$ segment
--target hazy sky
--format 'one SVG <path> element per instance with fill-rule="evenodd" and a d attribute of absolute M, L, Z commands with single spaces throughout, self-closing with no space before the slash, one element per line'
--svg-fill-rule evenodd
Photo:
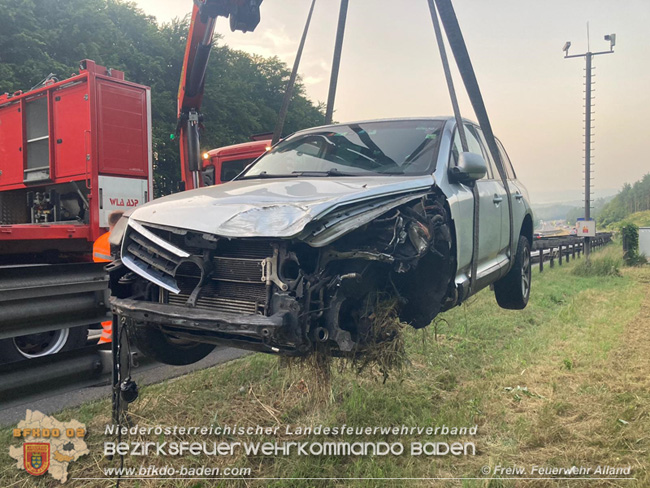
<path fill-rule="evenodd" d="M 617 33 L 615 53 L 595 57 L 594 192 L 596 198 L 637 179 L 650 170 L 647 127 L 650 110 L 650 0 L 454 0 L 454 5 L 496 135 L 502 140 L 522 181 L 526 184 L 534 201 L 581 200 L 583 188 L 584 58 L 563 60 L 562 45 L 572 40 L 571 55 L 587 51 L 586 24 L 589 20 L 592 52 L 607 50 L 610 44 L 602 39 L 605 34 Z M 371 118 L 452 114 L 426 0 L 350 0 L 334 116 L 340 122 Z M 277 55 L 291 67 L 311 0 L 263 0 L 262 21 L 254 33 L 230 32 L 227 19 L 219 19 L 216 30 L 230 47 L 267 56 Z M 316 6 L 300 69 L 309 97 L 316 101 L 326 101 L 339 0 L 316 0 Z M 164 22 L 191 12 L 192 0 L 135 0 L 142 10 Z M 458 75 L 456 81 L 463 116 L 475 119 Z"/>

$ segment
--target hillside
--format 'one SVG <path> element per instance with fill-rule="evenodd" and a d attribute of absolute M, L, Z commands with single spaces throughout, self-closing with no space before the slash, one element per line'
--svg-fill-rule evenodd
<path fill-rule="evenodd" d="M 646 211 L 637 212 L 627 215 L 623 220 L 612 223 L 607 228 L 614 229 L 618 229 L 622 225 L 626 223 L 632 223 L 640 227 L 650 227 L 650 210 L 644 210 Z"/>
<path fill-rule="evenodd" d="M 650 210 L 650 172 L 641 179 L 631 185 L 626 183 L 621 190 L 608 204 L 604 206 L 597 219 L 599 226 L 614 227 L 618 227 L 618 225 L 614 225 L 624 220 L 628 220 L 632 214 L 643 214 Z M 641 215 L 637 218 L 644 219 L 643 215 Z"/>

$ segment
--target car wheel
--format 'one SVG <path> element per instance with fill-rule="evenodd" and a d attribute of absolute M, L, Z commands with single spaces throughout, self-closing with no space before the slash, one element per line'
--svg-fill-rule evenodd
<path fill-rule="evenodd" d="M 133 338 L 135 345 L 144 355 L 152 358 L 161 363 L 172 365 L 187 365 L 197 362 L 205 357 L 215 349 L 216 345 L 197 342 L 179 338 L 163 332 L 159 329 L 151 326 L 137 326 Z"/>
<path fill-rule="evenodd" d="M 83 326 L 66 329 L 62 329 L 21 336 L 0 341 L 0 364 L 5 363 L 37 358 L 80 348 L 86 345 L 88 337 L 88 328 Z"/>
<path fill-rule="evenodd" d="M 524 236 L 520 236 L 519 239 L 514 264 L 508 274 L 494 284 L 494 289 L 497 302 L 502 308 L 511 309 L 521 309 L 525 308 L 529 300 L 531 285 L 531 269 L 530 246 L 528 239 Z"/>

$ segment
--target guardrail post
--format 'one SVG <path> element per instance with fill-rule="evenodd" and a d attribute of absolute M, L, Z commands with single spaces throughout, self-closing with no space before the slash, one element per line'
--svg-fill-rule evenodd
<path fill-rule="evenodd" d="M 572 246 L 572 257 L 575 261 L 576 253 L 576 246 L 575 242 Z"/>
<path fill-rule="evenodd" d="M 540 258 L 539 259 L 539 267 L 540 273 L 543 272 L 544 256 L 544 249 L 543 245 L 540 249 L 539 253 Z"/>
<path fill-rule="evenodd" d="M 562 266 L 563 257 L 562 254 L 562 244 L 559 244 L 559 265 Z"/>
<path fill-rule="evenodd" d="M 550 253 L 549 262 L 550 268 L 553 268 L 554 266 L 554 251 L 556 251 L 552 248 L 550 249 Z"/>

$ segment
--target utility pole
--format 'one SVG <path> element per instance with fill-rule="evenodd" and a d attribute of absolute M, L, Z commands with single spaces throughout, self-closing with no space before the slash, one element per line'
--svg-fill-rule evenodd
<path fill-rule="evenodd" d="M 610 42 L 610 51 L 591 52 L 589 45 L 589 28 L 587 23 L 588 50 L 585 54 L 569 55 L 568 52 L 571 45 L 570 41 L 566 42 L 563 48 L 565 55 L 565 59 L 569 58 L 584 57 L 586 62 L 585 77 L 585 157 L 585 167 L 584 216 L 585 220 L 590 220 L 591 198 L 591 167 L 592 109 L 592 58 L 597 55 L 613 53 L 613 48 L 616 42 L 616 34 L 605 35 L 603 39 Z M 590 237 L 586 236 L 584 244 L 585 253 L 585 257 L 588 258 L 590 254 Z"/>

